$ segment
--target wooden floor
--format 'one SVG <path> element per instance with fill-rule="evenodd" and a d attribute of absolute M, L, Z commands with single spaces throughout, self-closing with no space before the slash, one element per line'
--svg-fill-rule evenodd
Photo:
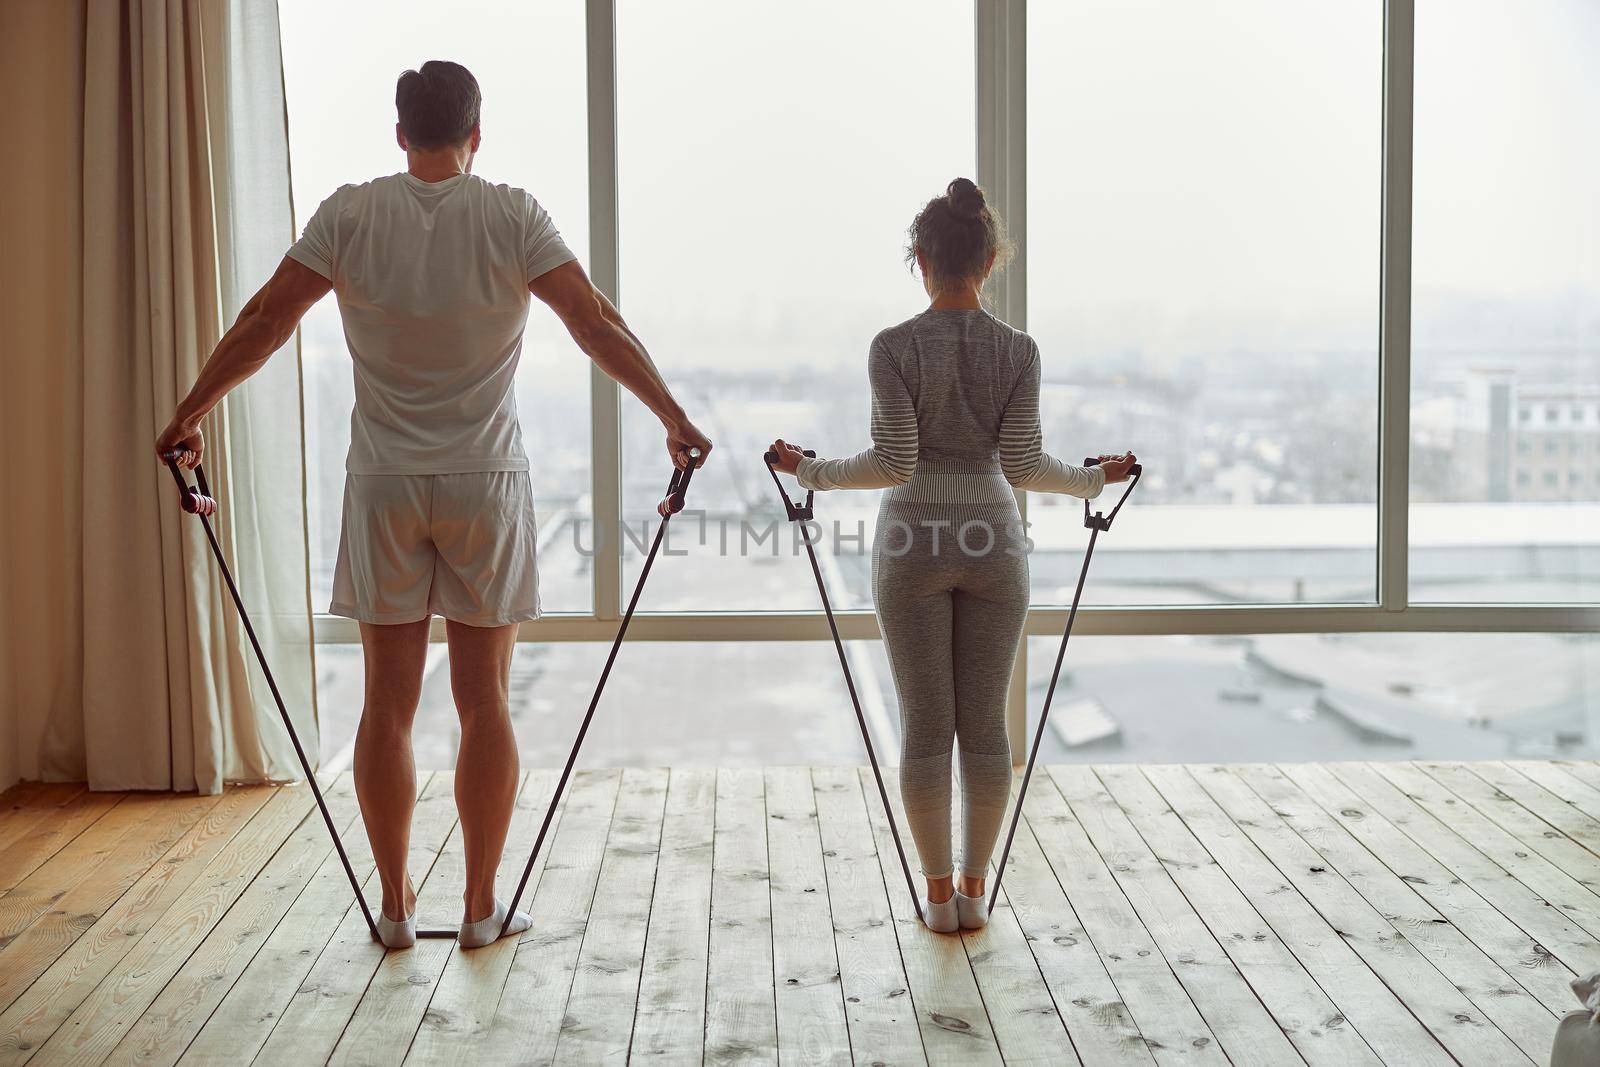
<path fill-rule="evenodd" d="M 23 784 L 0 796 L 0 1064 L 589 1063 L 635 1057 L 666 1062 L 1053 1063 L 1544 1064 L 1558 1014 L 1577 1006 L 1567 981 L 1600 965 L 1600 764 L 1548 763 L 1052 767 L 1036 776 L 998 910 L 987 930 L 959 937 L 932 935 L 916 924 L 870 776 L 855 768 L 589 771 L 578 774 L 530 893 L 537 924 L 520 941 L 466 953 L 444 940 L 386 954 L 370 940 L 306 787 L 238 787 L 219 797 L 87 793 L 79 786 Z M 463 871 L 450 774 L 422 781 L 411 862 L 424 926 L 457 921 Z M 543 770 L 525 778 L 506 868 L 519 867 L 555 779 Z M 330 802 L 363 878 L 372 872 L 348 778 L 333 783 Z"/>

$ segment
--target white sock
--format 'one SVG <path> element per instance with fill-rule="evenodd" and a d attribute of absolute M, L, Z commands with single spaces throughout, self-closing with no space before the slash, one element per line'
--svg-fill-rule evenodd
<path fill-rule="evenodd" d="M 949 899 L 941 903 L 930 902 L 925 896 L 923 900 L 923 921 L 930 930 L 940 933 L 952 933 L 959 929 L 960 923 L 956 898 L 953 896 Z"/>
<path fill-rule="evenodd" d="M 412 914 L 404 920 L 391 920 L 381 913 L 375 918 L 380 941 L 389 949 L 400 949 L 412 947 L 416 940 L 417 919 L 414 908 Z"/>
<path fill-rule="evenodd" d="M 497 899 L 492 914 L 483 919 L 469 922 L 464 919 L 460 927 L 458 942 L 463 949 L 482 947 L 491 944 L 502 936 L 501 929 L 505 922 L 507 911 L 506 905 Z M 522 933 L 531 927 L 531 916 L 519 910 L 513 914 L 512 919 L 505 932 L 507 936 Z"/>
<path fill-rule="evenodd" d="M 986 925 L 988 917 L 988 908 L 986 896 L 969 897 L 957 889 L 953 899 L 956 901 L 960 927 L 967 930 L 979 929 Z"/>

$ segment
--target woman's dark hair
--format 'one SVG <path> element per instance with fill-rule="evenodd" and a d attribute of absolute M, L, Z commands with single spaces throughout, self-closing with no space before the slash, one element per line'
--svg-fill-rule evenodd
<path fill-rule="evenodd" d="M 931 199 L 916 216 L 908 231 L 909 241 L 906 251 L 907 264 L 915 267 L 919 252 L 926 266 L 926 272 L 936 284 L 958 282 L 983 276 L 992 254 L 996 270 L 1010 257 L 1012 246 L 998 213 L 987 203 L 982 189 L 969 179 L 959 176 L 950 182 L 944 195 Z"/>
<path fill-rule="evenodd" d="M 466 142 L 480 122 L 481 92 L 476 79 L 465 67 L 452 61 L 426 61 L 419 70 L 408 70 L 399 77 L 395 94 L 399 124 L 409 146 L 423 150 L 431 150 L 459 145 Z"/>

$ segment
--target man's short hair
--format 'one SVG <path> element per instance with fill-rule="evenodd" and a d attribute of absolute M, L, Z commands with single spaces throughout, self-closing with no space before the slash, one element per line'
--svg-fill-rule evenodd
<path fill-rule="evenodd" d="M 396 100 L 399 125 L 410 147 L 427 150 L 456 146 L 466 142 L 480 121 L 481 93 L 477 80 L 466 68 L 454 62 L 433 60 L 424 63 L 419 70 L 407 70 L 397 79 Z"/>

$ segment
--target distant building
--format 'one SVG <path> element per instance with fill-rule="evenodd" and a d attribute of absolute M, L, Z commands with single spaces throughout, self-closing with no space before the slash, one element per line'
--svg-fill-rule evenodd
<path fill-rule="evenodd" d="M 1600 381 L 1587 384 L 1523 386 L 1512 389 L 1515 460 L 1510 499 L 1520 501 L 1600 500 Z"/>
<path fill-rule="evenodd" d="M 1458 485 L 1459 499 L 1479 499 L 1492 502 L 1551 502 L 1600 499 L 1600 382 L 1551 384 L 1519 382 L 1515 373 L 1499 369 L 1477 371 L 1468 379 L 1466 432 L 1462 434 L 1462 476 L 1482 477 L 1480 486 Z"/>

